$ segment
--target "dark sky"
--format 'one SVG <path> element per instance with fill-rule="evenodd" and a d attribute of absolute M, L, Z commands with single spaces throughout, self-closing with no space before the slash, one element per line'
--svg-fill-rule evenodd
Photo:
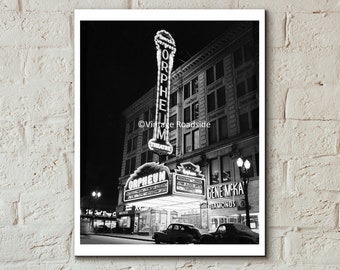
<path fill-rule="evenodd" d="M 81 26 L 81 172 L 81 197 L 89 196 L 93 190 L 101 190 L 102 196 L 98 201 L 98 205 L 109 210 L 114 210 L 117 203 L 118 190 L 117 186 L 121 168 L 125 123 L 121 113 L 127 107 L 146 92 L 156 85 L 156 76 L 157 66 L 154 39 L 156 32 L 163 29 L 169 32 L 175 40 L 177 49 L 174 61 L 174 70 L 217 37 L 228 29 L 228 22 L 184 22 L 174 21 L 170 22 L 146 21 L 141 22 L 99 21 L 82 21 Z"/>

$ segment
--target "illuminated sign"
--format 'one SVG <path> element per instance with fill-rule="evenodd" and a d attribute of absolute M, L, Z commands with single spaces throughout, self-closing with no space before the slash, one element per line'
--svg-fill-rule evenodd
<path fill-rule="evenodd" d="M 148 145 L 151 150 L 161 155 L 169 155 L 173 152 L 173 148 L 169 141 L 169 114 L 170 92 L 170 81 L 171 71 L 173 66 L 174 56 L 176 51 L 175 42 L 171 35 L 165 30 L 160 30 L 162 31 L 158 31 L 154 39 L 155 41 L 157 52 L 157 62 L 158 66 L 157 85 L 156 110 L 154 130 L 153 134 L 153 138 L 149 140 Z"/>
<path fill-rule="evenodd" d="M 229 183 L 214 185 L 208 186 L 207 191 L 207 198 L 210 199 L 215 199 L 226 198 L 232 196 L 237 196 L 244 195 L 244 191 L 243 186 L 241 182 L 235 182 L 233 183 Z"/>
<path fill-rule="evenodd" d="M 174 181 L 175 181 L 173 189 L 173 194 L 180 194 L 195 195 L 204 196 L 204 187 L 205 177 L 201 172 L 199 166 L 194 164 L 190 162 L 182 163 L 175 170 L 174 177 Z"/>
<path fill-rule="evenodd" d="M 237 206 L 237 202 L 233 200 L 227 200 L 229 201 L 218 202 L 210 203 L 209 206 L 211 209 L 231 208 L 233 208 Z"/>
<path fill-rule="evenodd" d="M 237 207 L 238 209 L 236 210 L 244 210 L 245 208 L 245 200 L 243 199 L 239 200 L 233 200 L 221 201 L 209 203 L 209 208 L 213 210 L 214 209 L 232 208 L 233 208 Z"/>
<path fill-rule="evenodd" d="M 170 172 L 168 167 L 159 164 L 154 162 L 144 164 L 135 170 L 134 174 L 131 174 L 125 185 L 124 190 L 124 202 L 136 201 L 139 200 L 166 194 L 170 193 L 169 192 L 169 182 Z"/>

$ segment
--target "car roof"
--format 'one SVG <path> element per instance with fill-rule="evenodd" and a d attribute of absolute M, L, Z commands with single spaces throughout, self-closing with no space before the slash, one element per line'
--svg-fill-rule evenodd
<path fill-rule="evenodd" d="M 180 225 L 187 226 L 191 226 L 195 227 L 195 225 L 187 223 L 171 223 L 170 225 L 169 223 L 169 227 L 171 225 Z"/>

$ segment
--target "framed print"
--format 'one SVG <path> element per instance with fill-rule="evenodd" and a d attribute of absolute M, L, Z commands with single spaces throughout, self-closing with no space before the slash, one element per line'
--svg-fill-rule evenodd
<path fill-rule="evenodd" d="M 75 247 L 75 256 L 265 256 L 265 108 L 264 69 L 265 43 L 264 30 L 265 18 L 263 10 L 75 10 Z"/>

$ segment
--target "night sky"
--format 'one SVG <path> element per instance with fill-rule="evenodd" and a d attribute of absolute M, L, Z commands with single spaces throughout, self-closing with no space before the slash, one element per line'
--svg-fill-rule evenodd
<path fill-rule="evenodd" d="M 98 206 L 111 211 L 115 210 L 118 195 L 117 184 L 120 176 L 124 138 L 125 122 L 122 116 L 122 111 L 149 90 L 156 85 L 156 76 L 157 66 L 154 39 L 156 32 L 163 29 L 169 32 L 175 40 L 177 49 L 174 61 L 174 70 L 207 45 L 222 33 L 228 30 L 229 22 L 181 22 L 177 21 L 167 22 L 153 22 L 83 21 L 81 25 L 81 149 L 81 197 L 86 201 L 93 190 L 101 191 L 102 196 L 98 201 Z"/>

